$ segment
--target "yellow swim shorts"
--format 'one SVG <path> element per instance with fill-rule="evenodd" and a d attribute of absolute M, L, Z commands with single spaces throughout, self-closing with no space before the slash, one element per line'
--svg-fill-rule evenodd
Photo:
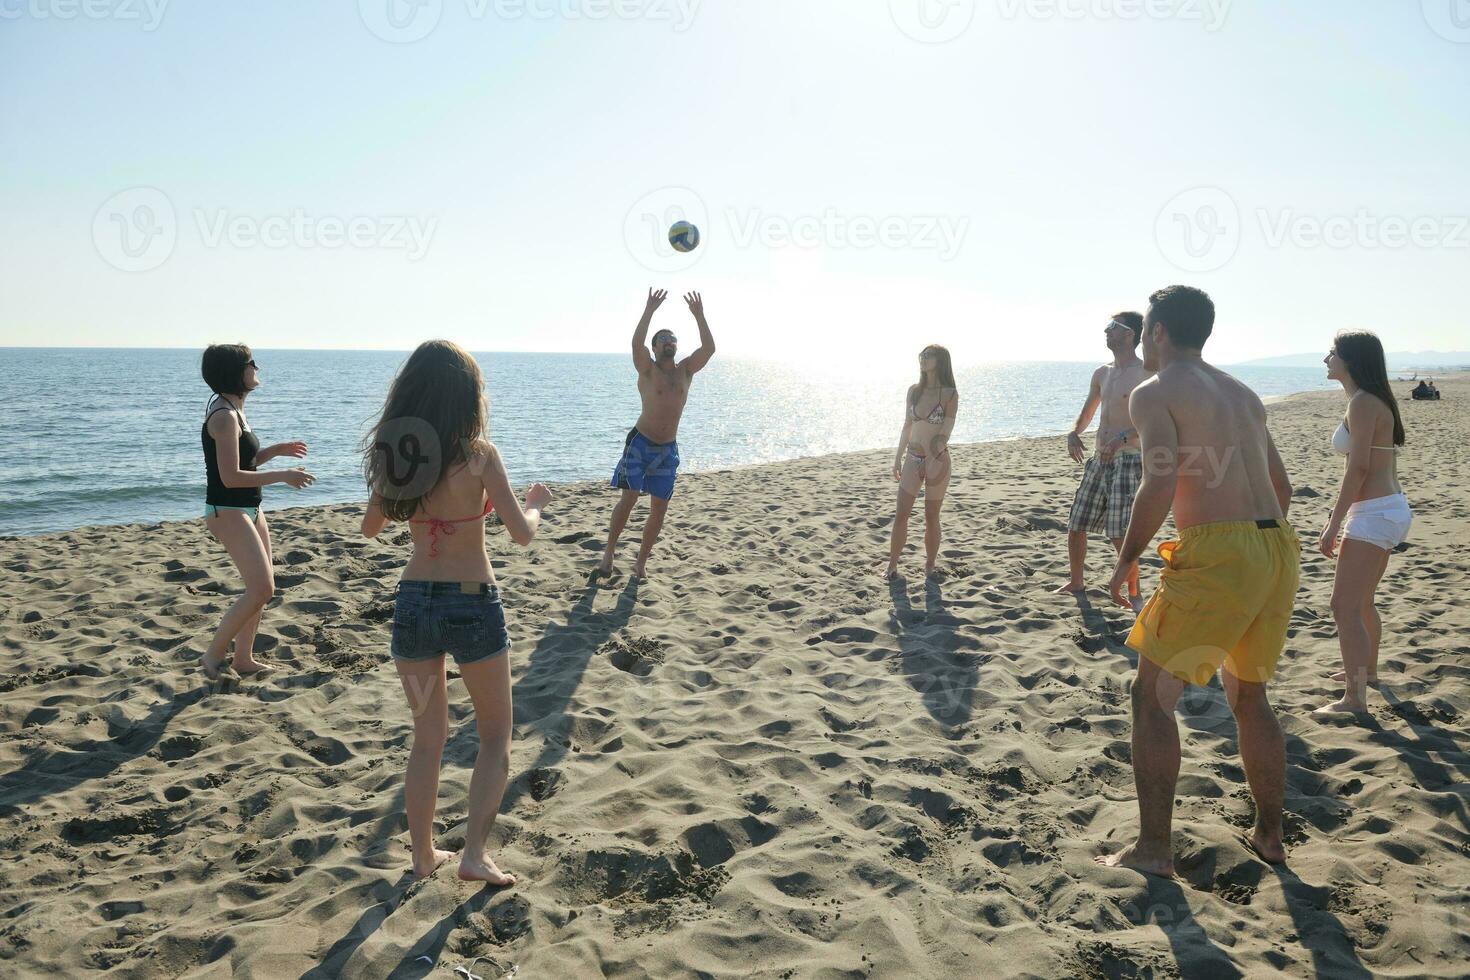
<path fill-rule="evenodd" d="M 1157 550 L 1164 562 L 1160 586 L 1139 615 L 1126 641 L 1128 646 L 1164 670 L 1187 683 L 1206 684 L 1222 664 L 1236 679 L 1263 684 L 1272 677 L 1284 646 L 1299 580 L 1300 544 L 1294 530 L 1283 521 L 1208 523 L 1183 530 L 1178 540 L 1163 542 Z"/>

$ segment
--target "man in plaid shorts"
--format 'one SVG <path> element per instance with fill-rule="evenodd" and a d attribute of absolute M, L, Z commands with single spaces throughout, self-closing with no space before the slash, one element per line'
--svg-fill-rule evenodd
<path fill-rule="evenodd" d="M 1087 399 L 1066 441 L 1071 458 L 1086 465 L 1068 517 L 1069 580 L 1056 590 L 1060 593 L 1084 593 L 1083 579 L 1088 533 L 1105 533 L 1118 550 L 1127 532 L 1134 498 L 1143 478 L 1139 437 L 1130 420 L 1128 402 L 1133 389 L 1150 376 L 1136 353 L 1142 334 L 1143 317 L 1137 312 L 1115 313 L 1105 328 L 1105 339 L 1114 360 L 1094 371 Z M 1081 435 L 1101 407 L 1101 417 L 1093 456 L 1087 459 Z M 1136 609 L 1141 605 L 1136 562 L 1129 578 L 1129 595 Z"/>

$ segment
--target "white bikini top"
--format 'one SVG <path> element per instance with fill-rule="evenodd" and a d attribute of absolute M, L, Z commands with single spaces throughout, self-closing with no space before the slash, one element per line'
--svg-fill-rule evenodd
<path fill-rule="evenodd" d="M 1351 447 L 1351 436 L 1344 419 L 1334 433 L 1332 440 L 1332 448 L 1339 455 L 1349 455 Z M 1394 446 L 1385 447 L 1381 446 L 1372 446 L 1371 449 L 1376 450 L 1391 451 L 1397 453 L 1400 447 Z"/>

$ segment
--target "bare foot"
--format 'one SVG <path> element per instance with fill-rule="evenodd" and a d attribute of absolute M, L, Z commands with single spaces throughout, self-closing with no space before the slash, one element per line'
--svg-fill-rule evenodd
<path fill-rule="evenodd" d="M 274 665 L 266 663 L 251 658 L 243 663 L 237 660 L 231 663 L 232 669 L 241 676 L 247 676 L 261 674 L 275 669 Z"/>
<path fill-rule="evenodd" d="M 900 577 L 896 565 L 888 565 L 883 575 L 884 579 L 891 582 L 899 579 Z"/>
<path fill-rule="evenodd" d="M 1331 675 L 1331 680 L 1340 683 L 1347 683 L 1347 677 L 1346 671 L 1340 670 Z M 1366 682 L 1368 686 L 1378 686 L 1378 677 L 1375 675 L 1369 675 Z"/>
<path fill-rule="evenodd" d="M 614 570 L 614 564 L 613 559 L 609 556 L 604 556 L 603 560 L 597 567 L 596 572 L 603 576 L 610 576 Z"/>
<path fill-rule="evenodd" d="M 216 659 L 211 658 L 207 649 L 200 659 L 201 666 L 207 678 L 212 681 L 219 679 L 223 668 L 225 667 L 225 661 L 223 657 Z"/>
<path fill-rule="evenodd" d="M 932 566 L 926 566 L 926 578 L 937 580 L 942 580 L 946 577 L 944 572 Z"/>
<path fill-rule="evenodd" d="M 1054 590 L 1054 594 L 1081 594 L 1086 592 L 1085 587 L 1080 584 L 1069 581 L 1061 586 Z"/>
<path fill-rule="evenodd" d="M 1174 878 L 1174 871 L 1171 857 L 1166 855 L 1162 858 L 1146 856 L 1140 853 L 1136 843 L 1113 855 L 1100 855 L 1094 858 L 1095 863 L 1105 867 L 1126 868 L 1144 873 L 1166 878 Z"/>
<path fill-rule="evenodd" d="M 505 887 L 516 883 L 516 876 L 502 872 L 491 858 L 471 859 L 467 854 L 460 863 L 457 875 L 461 880 L 472 881 L 483 881 L 497 887 Z"/>
<path fill-rule="evenodd" d="M 1350 701 L 1346 696 L 1342 699 L 1314 710 L 1312 715 L 1322 717 L 1348 714 L 1355 715 L 1363 715 L 1368 713 L 1366 706 Z"/>
<path fill-rule="evenodd" d="M 1130 595 L 1128 601 L 1133 610 L 1136 615 L 1140 614 L 1144 605 L 1144 601 L 1140 595 Z"/>
<path fill-rule="evenodd" d="M 1283 865 L 1286 861 L 1286 853 L 1283 845 L 1279 838 L 1274 838 L 1265 834 L 1258 828 L 1248 837 L 1242 836 L 1241 840 L 1265 862 L 1275 865 Z"/>
<path fill-rule="evenodd" d="M 454 856 L 454 852 L 447 851 L 435 848 L 432 853 L 432 860 L 428 862 L 421 862 L 416 856 L 413 861 L 413 873 L 417 879 L 423 879 L 432 875 L 440 867 Z"/>
<path fill-rule="evenodd" d="M 646 579 L 645 561 L 638 561 L 635 565 L 632 571 L 631 576 L 638 579 Z"/>

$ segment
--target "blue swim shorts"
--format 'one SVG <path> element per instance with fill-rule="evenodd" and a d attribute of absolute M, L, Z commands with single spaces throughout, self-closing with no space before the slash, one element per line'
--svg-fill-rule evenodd
<path fill-rule="evenodd" d="M 635 428 L 628 433 L 623 454 L 612 476 L 611 486 L 618 489 L 629 489 L 667 501 L 672 498 L 679 461 L 677 441 L 661 444 L 652 442 Z"/>

